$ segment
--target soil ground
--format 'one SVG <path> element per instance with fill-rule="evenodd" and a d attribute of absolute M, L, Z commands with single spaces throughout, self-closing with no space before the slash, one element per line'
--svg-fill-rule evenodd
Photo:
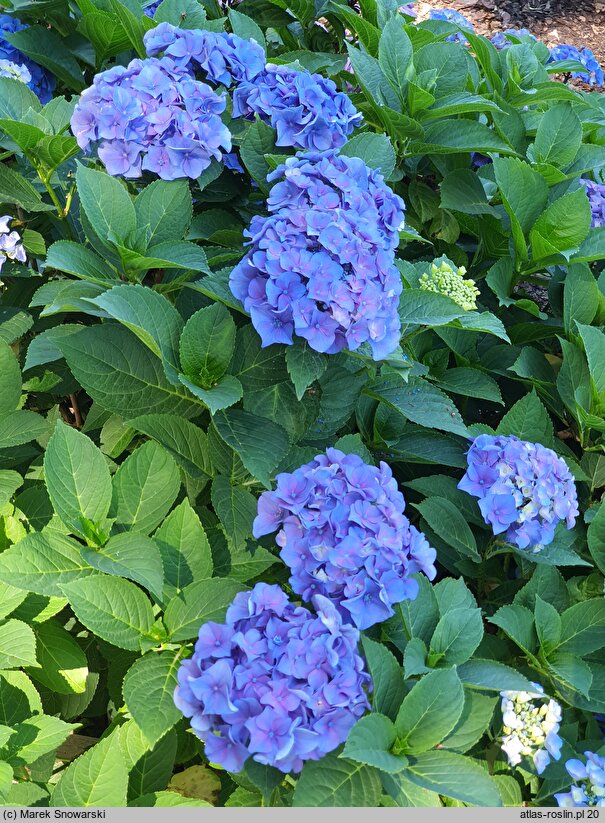
<path fill-rule="evenodd" d="M 550 47 L 563 43 L 591 49 L 600 63 L 605 66 L 605 3 L 598 0 L 431 0 L 427 3 L 420 0 L 415 5 L 420 17 L 425 18 L 431 8 L 453 8 L 460 12 L 473 23 L 478 34 L 490 36 L 507 28 L 524 27 Z"/>

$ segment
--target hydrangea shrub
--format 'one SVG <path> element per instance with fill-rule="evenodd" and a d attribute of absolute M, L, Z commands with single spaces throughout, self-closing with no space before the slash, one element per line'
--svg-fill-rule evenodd
<path fill-rule="evenodd" d="M 276 2 L 92 0 L 53 6 L 44 20 L 36 3 L 0 15 L 0 797 L 7 807 L 136 806 L 465 806 L 600 807 L 604 802 L 605 491 L 605 258 L 602 70 L 583 42 L 550 49 L 522 28 L 480 37 L 459 13 L 366 1 L 360 5 Z"/>

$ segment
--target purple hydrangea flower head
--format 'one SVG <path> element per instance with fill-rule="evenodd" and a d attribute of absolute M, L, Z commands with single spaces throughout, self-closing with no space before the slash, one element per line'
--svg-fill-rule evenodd
<path fill-rule="evenodd" d="M 312 349 L 332 354 L 345 348 L 354 350 L 367 341 L 376 360 L 389 356 L 399 343 L 400 323 L 397 312 L 398 300 L 402 288 L 401 279 L 393 261 L 399 230 L 403 224 L 404 202 L 386 185 L 378 171 L 369 169 L 361 159 L 341 156 L 332 151 L 321 153 L 302 153 L 290 158 L 267 177 L 269 181 L 281 180 L 272 187 L 267 201 L 269 217 L 254 216 L 246 233 L 251 239 L 249 252 L 231 273 L 230 290 L 244 305 L 265 346 L 278 342 L 291 344 L 294 334 L 307 340 Z"/>
<path fill-rule="evenodd" d="M 143 9 L 144 14 L 149 18 L 153 18 L 158 8 L 162 1 L 163 0 L 155 0 Z"/>
<path fill-rule="evenodd" d="M 586 192 L 589 199 L 592 215 L 592 227 L 601 227 L 605 225 L 605 185 L 593 181 L 588 179 L 581 179 L 581 183 L 585 186 Z"/>
<path fill-rule="evenodd" d="M 71 128 L 81 148 L 85 150 L 97 143 L 97 152 L 108 173 L 115 176 L 138 177 L 147 169 L 166 181 L 184 177 L 196 178 L 208 167 L 213 159 L 222 160 L 222 150 L 230 151 L 231 135 L 219 116 L 226 106 L 225 99 L 214 92 L 209 86 L 194 79 L 185 68 L 165 57 L 160 59 L 133 60 L 127 67 L 117 66 L 95 76 L 93 85 L 82 93 L 71 120 Z"/>
<path fill-rule="evenodd" d="M 507 48 L 513 44 L 513 42 L 509 36 L 519 39 L 526 37 L 536 40 L 535 36 L 526 28 L 511 28 L 505 30 L 502 32 L 497 32 L 491 39 L 492 44 L 499 50 Z"/>
<path fill-rule="evenodd" d="M 561 44 L 551 48 L 548 63 L 566 60 L 574 60 L 581 63 L 586 68 L 586 72 L 578 71 L 571 72 L 572 78 L 580 80 L 591 85 L 603 86 L 605 79 L 603 70 L 592 51 L 586 47 L 581 49 L 567 44 Z"/>
<path fill-rule="evenodd" d="M 415 7 L 415 2 L 411 2 L 399 7 L 399 12 L 405 15 L 416 18 L 417 14 Z"/>
<path fill-rule="evenodd" d="M 56 83 L 54 75 L 26 56 L 6 39 L 6 35 L 27 29 L 26 25 L 16 18 L 5 14 L 0 14 L 0 58 L 25 68 L 30 76 L 29 80 L 25 81 L 28 86 L 38 97 L 43 105 L 51 100 Z"/>
<path fill-rule="evenodd" d="M 560 706 L 556 701 L 545 696 L 543 688 L 539 684 L 531 683 L 535 690 L 533 693 L 521 691 L 501 691 L 502 700 L 503 732 L 501 746 L 506 755 L 511 766 L 518 766 L 524 756 L 532 759 L 538 775 L 542 773 L 553 757 L 556 761 L 560 759 L 563 741 L 558 734 L 562 715 Z"/>
<path fill-rule="evenodd" d="M 393 604 L 417 597 L 418 583 L 411 575 L 421 572 L 434 579 L 436 553 L 423 534 L 412 525 L 404 514 L 405 502 L 388 465 L 382 462 L 379 468 L 364 463 L 361 457 L 331 448 L 294 472 L 278 474 L 276 490 L 262 493 L 258 503 L 258 513 L 253 525 L 254 536 L 258 537 L 279 530 L 276 539 L 281 548 L 280 555 L 291 571 L 290 583 L 294 591 L 310 602 L 316 593 L 330 599 L 347 621 L 351 621 L 362 630 L 393 616 Z"/>
<path fill-rule="evenodd" d="M 10 224 L 13 219 L 10 215 L 0 216 L 0 271 L 7 259 L 17 261 L 22 263 L 26 263 L 26 254 L 25 249 L 21 242 L 21 238 L 18 232 L 10 230 Z"/>
<path fill-rule="evenodd" d="M 573 477 L 564 460 L 542 445 L 520 440 L 514 436 L 494 436 L 485 434 L 476 437 L 467 455 L 468 469 L 457 487 L 479 499 L 479 507 L 486 523 L 490 524 L 495 535 L 505 533 L 506 540 L 522 549 L 531 548 L 535 552 L 552 542 L 556 526 L 564 520 L 568 528 L 573 528 L 578 512 L 576 489 Z"/>
<path fill-rule="evenodd" d="M 565 767 L 569 774 L 575 782 L 571 785 L 569 793 L 558 793 L 554 795 L 559 807 L 605 807 L 605 757 L 586 750 L 585 755 L 586 759 L 585 763 L 578 759 L 571 759 L 566 762 Z"/>
<path fill-rule="evenodd" d="M 467 31 L 474 32 L 473 24 L 459 12 L 453 9 L 434 9 L 430 11 L 429 19 L 434 20 L 442 20 L 454 24 Z M 468 43 L 462 31 L 456 33 L 448 36 L 446 40 L 452 42 Z"/>
<path fill-rule="evenodd" d="M 205 753 L 209 760 L 233 772 L 240 772 L 249 756 L 263 764 L 274 766 L 286 773 L 300 771 L 305 760 L 317 760 L 344 742 L 352 726 L 369 707 L 366 693 L 372 684 L 358 652 L 359 631 L 344 622 L 332 603 L 320 595 L 313 598 L 314 613 L 290 602 L 280 586 L 258 583 L 251 592 L 237 594 L 227 613 L 224 625 L 210 622 L 201 627 L 193 656 L 181 663 L 174 698 L 176 705 L 191 722 L 192 729 L 205 743 Z"/>
<path fill-rule="evenodd" d="M 201 69 L 208 81 L 228 87 L 235 82 L 252 81 L 265 69 L 265 55 L 261 46 L 253 40 L 243 39 L 235 35 L 223 32 L 219 33 L 203 30 L 181 29 L 164 22 L 144 34 L 144 42 L 147 54 L 151 57 L 162 53 L 172 59 L 179 65 L 191 70 Z"/>
<path fill-rule="evenodd" d="M 343 146 L 352 130 L 361 123 L 362 115 L 355 108 L 346 94 L 339 91 L 333 81 L 322 76 L 304 71 L 295 71 L 288 67 L 268 64 L 265 70 L 252 81 L 238 83 L 233 95 L 233 117 L 253 117 L 258 115 L 278 131 L 276 145 L 321 151 Z"/>

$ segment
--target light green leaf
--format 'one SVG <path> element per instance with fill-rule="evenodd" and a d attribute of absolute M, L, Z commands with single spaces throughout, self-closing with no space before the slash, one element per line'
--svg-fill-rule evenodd
<path fill-rule="evenodd" d="M 155 533 L 154 539 L 159 547 L 164 567 L 165 583 L 177 590 L 181 590 L 193 582 L 211 577 L 213 570 L 212 552 L 206 534 L 197 515 L 186 498 L 169 515 Z"/>
<path fill-rule="evenodd" d="M 127 578 L 145 587 L 158 601 L 162 600 L 164 571 L 159 548 L 154 541 L 145 535 L 130 531 L 112 536 L 107 543 L 97 549 L 82 549 L 82 554 L 85 560 L 94 568 L 101 572 L 108 574 Z"/>
<path fill-rule="evenodd" d="M 308 761 L 305 765 L 296 786 L 292 802 L 293 807 L 327 807 L 377 806 L 381 791 L 379 773 L 372 767 L 338 758 L 336 755 L 330 754 L 318 761 Z"/>
<path fill-rule="evenodd" d="M 405 697 L 398 713 L 395 723 L 397 738 L 397 750 L 406 753 L 415 753 L 427 751 L 443 741 L 456 725 L 462 713 L 464 705 L 464 692 L 459 678 L 454 668 L 430 673 L 422 677 Z"/>
<path fill-rule="evenodd" d="M 152 746 L 176 724 L 182 715 L 174 703 L 173 694 L 177 684 L 176 674 L 180 664 L 180 656 L 172 652 L 166 651 L 158 654 L 148 654 L 137 660 L 130 668 L 124 677 L 123 688 L 124 700 L 129 711 L 151 746 Z"/>
<path fill-rule="evenodd" d="M 589 202 L 583 187 L 579 190 L 564 195 L 549 205 L 536 221 L 530 233 L 530 240 L 534 259 L 546 258 L 576 249 L 586 237 L 591 226 L 591 211 Z"/>
<path fill-rule="evenodd" d="M 460 664 L 468 660 L 479 645 L 483 637 L 483 624 L 480 609 L 464 607 L 450 610 L 441 618 L 431 639 L 428 660 L 430 666 L 449 664 Z"/>
<path fill-rule="evenodd" d="M 58 532 L 47 529 L 41 532 L 33 532 L 5 551 L 0 556 L 0 580 L 38 594 L 63 597 L 62 585 L 96 574 L 82 558 L 79 544 L 74 540 Z"/>
<path fill-rule="evenodd" d="M 502 802 L 497 786 L 487 772 L 471 759 L 462 755 L 443 750 L 436 750 L 421 754 L 411 759 L 405 775 L 408 779 L 420 786 L 445 796 L 478 806 L 501 806 Z"/>
<path fill-rule="evenodd" d="M 11 619 L 2 624 L 0 628 L 0 669 L 6 670 L 26 666 L 37 666 L 36 651 L 36 640 L 33 630 L 25 623 L 19 620 Z"/>
<path fill-rule="evenodd" d="M 362 640 L 364 655 L 373 681 L 372 702 L 373 710 L 394 719 L 396 716 L 405 694 L 405 687 L 402 667 L 389 649 L 385 646 L 363 635 Z"/>
<path fill-rule="evenodd" d="M 534 624 L 534 618 L 530 610 L 518 604 L 504 605 L 488 620 L 501 628 L 518 646 L 526 652 L 533 653 L 536 649 L 536 634 Z"/>
<path fill-rule="evenodd" d="M 52 244 L 48 250 L 46 261 L 47 268 L 59 270 L 83 279 L 102 285 L 110 285 L 118 280 L 118 276 L 114 269 L 104 260 L 91 249 L 78 243 L 64 240 L 60 240 Z"/>
<path fill-rule="evenodd" d="M 207 439 L 206 434 L 202 428 L 186 419 L 170 414 L 147 414 L 129 419 L 129 425 L 138 431 L 150 437 L 161 445 L 174 459 L 190 477 L 200 480 L 206 478 L 212 471 L 209 462 Z"/>
<path fill-rule="evenodd" d="M 36 439 L 46 434 L 48 427 L 48 421 L 40 415 L 32 411 L 26 410 L 17 410 L 10 413 L 2 419 L 0 419 L 0 449 L 3 449 L 24 444 Z"/>
<path fill-rule="evenodd" d="M 403 771 L 407 764 L 407 758 L 395 755 L 390 750 L 396 738 L 395 728 L 391 720 L 385 716 L 377 713 L 373 713 L 360 719 L 350 731 L 346 741 L 344 749 L 340 757 L 345 758 L 377 768 L 384 772 L 392 774 Z"/>
<path fill-rule="evenodd" d="M 51 807 L 125 807 L 128 781 L 128 775 L 120 747 L 114 737 L 115 733 L 106 737 L 75 760 L 63 771 L 52 793 L 50 803 Z"/>
<path fill-rule="evenodd" d="M 134 205 L 136 216 L 137 227 L 147 229 L 148 245 L 152 245 L 181 239 L 186 233 L 191 222 L 192 214 L 192 198 L 187 180 L 179 179 L 174 181 L 155 180 L 144 188 L 135 198 Z"/>
<path fill-rule="evenodd" d="M 236 325 L 227 309 L 220 302 L 199 310 L 190 317 L 182 332 L 179 343 L 181 368 L 185 375 L 202 388 L 209 389 L 224 375 L 230 364 L 235 346 Z"/>
<path fill-rule="evenodd" d="M 39 758 L 57 749 L 78 725 L 67 723 L 57 717 L 42 714 L 33 716 L 15 726 L 14 733 L 9 740 L 7 757 L 14 766 L 32 764 Z"/>
<path fill-rule="evenodd" d="M 110 238 L 114 237 L 119 241 L 123 241 L 136 227 L 136 219 L 135 210 L 131 199 L 126 189 L 118 179 L 103 172 L 94 170 L 78 164 L 76 175 L 77 188 L 81 203 L 88 219 L 98 236 L 102 239 L 104 244 L 111 248 L 111 242 Z"/>
<path fill-rule="evenodd" d="M 588 600 L 575 604 L 561 614 L 561 638 L 556 650 L 580 656 L 584 656 L 605 646 L 605 601 L 602 597 Z"/>
<path fill-rule="evenodd" d="M 200 626 L 204 623 L 210 621 L 220 622 L 224 617 L 226 610 L 237 593 L 247 588 L 237 581 L 225 578 L 213 578 L 195 582 L 187 586 L 168 603 L 164 616 L 164 622 L 172 643 L 191 639 L 197 636 Z"/>
<path fill-rule="evenodd" d="M 0 416 L 4 415 L 15 410 L 20 401 L 22 384 L 20 368 L 15 355 L 9 345 L 2 341 L 0 344 Z"/>
<path fill-rule="evenodd" d="M 458 675 L 465 686 L 482 690 L 499 692 L 503 690 L 518 691 L 527 691 L 531 693 L 535 693 L 530 681 L 514 669 L 494 660 L 476 658 L 457 666 Z"/>
<path fill-rule="evenodd" d="M 36 626 L 37 656 L 40 667 L 29 671 L 31 677 L 53 691 L 62 694 L 81 694 L 85 692 L 88 672 L 88 662 L 84 652 L 74 638 L 56 620 L 50 619 Z"/>

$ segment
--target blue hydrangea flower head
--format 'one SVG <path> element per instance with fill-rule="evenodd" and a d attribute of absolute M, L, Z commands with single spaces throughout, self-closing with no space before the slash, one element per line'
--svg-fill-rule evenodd
<path fill-rule="evenodd" d="M 16 18 L 5 14 L 0 14 L 0 59 L 9 61 L 25 68 L 31 77 L 26 83 L 31 90 L 35 93 L 43 104 L 51 101 L 56 82 L 53 75 L 21 52 L 6 39 L 5 34 L 11 34 L 26 29 L 26 25 Z"/>
<path fill-rule="evenodd" d="M 223 152 L 231 149 L 231 134 L 220 118 L 227 102 L 207 85 L 195 80 L 184 67 L 165 57 L 161 59 L 134 59 L 127 67 L 116 66 L 95 76 L 93 85 L 82 93 L 71 120 L 71 129 L 82 149 L 87 150 L 94 144 L 108 174 L 133 178 L 141 176 L 143 170 L 148 170 L 166 181 L 184 177 L 197 178 L 210 164 L 212 159 L 221 160 Z"/>
<path fill-rule="evenodd" d="M 10 224 L 13 219 L 10 215 L 5 215 L 0 217 L 0 271 L 7 259 L 17 261 L 22 263 L 26 263 L 26 252 L 24 247 L 21 242 L 21 237 L 17 231 L 11 231 Z"/>
<path fill-rule="evenodd" d="M 276 145 L 321 151 L 341 147 L 355 127 L 361 123 L 362 117 L 345 93 L 338 90 L 334 82 L 318 74 L 293 70 L 288 67 L 268 64 L 265 70 L 252 81 L 238 83 L 233 95 L 233 116 L 254 118 L 256 114 L 278 131 Z"/>
<path fill-rule="evenodd" d="M 408 16 L 416 18 L 417 14 L 414 2 L 411 2 L 399 7 L 399 12 Z"/>
<path fill-rule="evenodd" d="M 379 468 L 367 464 L 356 454 L 347 455 L 335 448 L 330 448 L 292 473 L 278 474 L 276 489 L 262 493 L 258 503 L 258 514 L 252 526 L 255 538 L 279 530 L 276 541 L 281 548 L 280 556 L 291 571 L 290 586 L 308 602 L 318 593 L 331 600 L 345 619 L 363 630 L 394 615 L 392 605 L 418 596 L 418 582 L 410 576 L 421 571 L 430 579 L 434 579 L 436 553 L 423 534 L 412 525 L 404 514 L 405 502 L 388 465 L 381 461 Z"/>
<path fill-rule="evenodd" d="M 605 185 L 593 181 L 588 179 L 581 179 L 581 183 L 585 186 L 586 191 L 590 204 L 592 216 L 591 227 L 601 227 L 605 225 Z"/>
<path fill-rule="evenodd" d="M 603 86 L 605 79 L 603 70 L 592 51 L 585 47 L 580 50 L 574 46 L 566 44 L 561 44 L 551 48 L 548 63 L 566 60 L 576 60 L 586 67 L 586 72 L 576 71 L 571 72 L 572 78 L 580 80 L 591 85 Z"/>
<path fill-rule="evenodd" d="M 494 535 L 505 533 L 506 540 L 522 549 L 531 548 L 535 553 L 553 540 L 556 526 L 564 520 L 568 528 L 573 528 L 578 512 L 576 488 L 573 477 L 565 461 L 543 445 L 520 440 L 514 436 L 494 436 L 485 434 L 475 438 L 467 455 L 468 469 L 457 487 L 479 499 L 479 507 L 486 523 L 491 525 Z"/>
<path fill-rule="evenodd" d="M 267 201 L 269 217 L 253 217 L 248 232 L 251 249 L 230 274 L 231 292 L 242 302 L 265 346 L 275 343 L 292 344 L 294 335 L 304 338 L 315 351 L 334 353 L 345 348 L 354 350 L 367 341 L 377 361 L 389 355 L 399 344 L 400 323 L 396 308 L 403 284 L 393 261 L 399 230 L 403 224 L 404 203 L 385 183 L 378 171 L 370 169 L 358 158 L 341 157 L 333 151 L 321 153 L 299 153 L 269 175 L 268 181 L 281 180 L 272 187 Z"/>
<path fill-rule="evenodd" d="M 453 9 L 434 9 L 430 11 L 429 19 L 434 20 L 442 20 L 456 25 L 463 29 L 474 33 L 474 28 L 471 22 L 459 12 Z M 456 33 L 448 36 L 446 40 L 452 42 L 468 43 L 462 31 Z"/>
<path fill-rule="evenodd" d="M 153 19 L 154 15 L 162 1 L 163 0 L 155 0 L 143 9 L 144 14 L 148 17 Z"/>
<path fill-rule="evenodd" d="M 26 84 L 30 83 L 31 79 L 31 74 L 24 64 L 19 65 L 8 60 L 0 59 L 0 77 L 6 77 L 16 79 Z"/>
<path fill-rule="evenodd" d="M 205 743 L 206 758 L 232 772 L 240 772 L 250 755 L 257 762 L 275 767 L 286 773 L 300 771 L 305 760 L 317 760 L 343 743 L 355 722 L 369 708 L 367 693 L 372 683 L 358 652 L 359 631 L 345 623 L 330 601 L 319 595 L 313 599 L 314 613 L 290 602 L 280 586 L 257 582 L 252 591 L 238 594 L 227 611 L 225 624 L 210 622 L 202 624 L 192 657 L 181 662 L 174 698 L 176 706 L 191 722 L 192 731 Z"/>
<path fill-rule="evenodd" d="M 574 781 L 568 793 L 558 793 L 554 795 L 559 807 L 569 808 L 576 807 L 605 807 L 605 757 L 586 750 L 584 754 L 586 759 L 585 763 L 578 759 L 570 759 L 565 764 L 566 769 Z"/>
<path fill-rule="evenodd" d="M 148 56 L 155 56 L 162 53 L 174 60 L 177 65 L 188 68 L 191 72 L 200 68 L 204 74 L 204 79 L 212 83 L 230 87 L 234 82 L 251 81 L 265 69 L 265 55 L 261 46 L 253 40 L 247 40 L 225 32 L 218 33 L 204 30 L 195 30 L 181 29 L 164 21 L 144 35 L 144 43 Z"/>
<path fill-rule="evenodd" d="M 560 705 L 554 700 L 547 697 L 539 684 L 531 683 L 536 692 L 512 691 L 501 691 L 502 701 L 501 705 L 503 720 L 503 734 L 501 746 L 506 755 L 511 766 L 518 766 L 524 756 L 531 758 L 538 774 L 542 773 L 553 757 L 556 761 L 560 759 L 563 741 L 558 734 L 562 715 Z"/>
<path fill-rule="evenodd" d="M 530 38 L 535 41 L 536 39 L 527 28 L 511 28 L 505 30 L 502 32 L 497 32 L 491 39 L 492 44 L 499 50 L 507 48 L 513 44 L 513 42 L 509 36 L 516 38 Z"/>

